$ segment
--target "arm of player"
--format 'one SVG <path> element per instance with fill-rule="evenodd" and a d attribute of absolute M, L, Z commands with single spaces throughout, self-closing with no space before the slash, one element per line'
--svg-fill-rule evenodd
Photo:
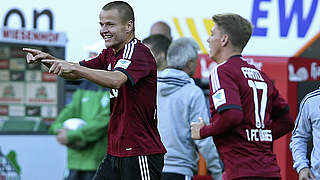
<path fill-rule="evenodd" d="M 45 59 L 47 60 L 43 60 L 40 62 L 52 63 L 52 65 L 49 70 L 50 73 L 52 73 L 65 77 L 65 74 L 67 74 L 71 73 L 73 76 L 81 78 L 85 78 L 88 80 L 107 88 L 119 89 L 128 79 L 127 75 L 120 71 L 110 71 L 94 69 L 89 68 L 76 64 L 71 63 L 61 60 L 57 60 Z"/>
<path fill-rule="evenodd" d="M 279 117 L 275 118 L 272 119 L 272 123 L 271 128 L 272 132 L 273 140 L 275 140 L 292 131 L 294 127 L 294 119 L 289 112 L 288 110 L 286 113 Z"/>
<path fill-rule="evenodd" d="M 71 77 L 85 78 L 88 80 L 107 88 L 119 89 L 128 79 L 127 75 L 120 71 L 110 71 L 94 69 L 89 68 L 79 65 L 81 64 L 76 64 L 72 63 L 62 60 L 58 60 L 44 59 L 46 60 L 41 60 L 41 62 L 52 63 L 52 65 L 49 70 L 49 73 L 53 73 L 58 75 L 64 77 L 64 78 L 70 74 L 73 76 Z"/>
<path fill-rule="evenodd" d="M 128 79 L 127 75 L 122 72 L 117 70 L 113 71 L 100 70 L 96 69 L 87 68 L 83 66 L 77 65 L 72 72 L 80 76 L 80 77 L 88 79 L 88 80 L 100 85 L 104 87 L 115 89 L 119 89 L 122 85 L 126 83 Z"/>
<path fill-rule="evenodd" d="M 200 137 L 203 138 L 210 136 L 213 136 L 213 138 L 222 134 L 226 133 L 232 129 L 234 127 L 242 122 L 243 118 L 243 113 L 241 110 L 237 109 L 228 109 L 230 110 L 226 110 L 221 113 L 217 113 L 213 116 L 210 118 L 212 119 L 210 124 L 202 127 L 200 130 Z"/>
<path fill-rule="evenodd" d="M 272 105 L 271 118 L 272 122 L 271 126 L 272 134 L 274 140 L 277 139 L 293 130 L 294 126 L 294 120 L 290 114 L 289 110 L 289 106 L 287 102 L 284 98 L 282 98 L 277 89 L 274 86 L 270 88 L 274 88 L 272 96 Z"/>
<path fill-rule="evenodd" d="M 119 89 L 128 79 L 126 75 L 120 71 L 109 71 L 92 69 L 81 66 L 77 63 L 68 62 L 64 60 L 58 59 L 54 57 L 47 53 L 45 53 L 39 50 L 27 48 L 23 48 L 24 52 L 28 52 L 27 58 L 27 62 L 30 63 L 40 62 L 46 65 L 49 69 L 49 73 L 53 73 L 58 75 L 66 79 L 76 80 L 75 79 L 85 78 L 95 83 L 108 88 Z"/>
<path fill-rule="evenodd" d="M 195 122 L 191 122 L 190 127 L 191 125 L 191 135 L 192 139 L 199 140 L 197 139 L 201 139 L 200 134 L 200 129 L 205 126 L 204 119 L 203 121 L 202 117 L 199 117 L 200 122 L 199 123 Z"/>

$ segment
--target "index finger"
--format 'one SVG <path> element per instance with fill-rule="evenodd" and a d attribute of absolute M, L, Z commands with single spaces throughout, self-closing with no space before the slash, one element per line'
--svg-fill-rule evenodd
<path fill-rule="evenodd" d="M 23 51 L 28 52 L 34 54 L 38 54 L 42 52 L 42 51 L 36 49 L 28 48 L 22 48 Z"/>
<path fill-rule="evenodd" d="M 53 63 L 57 61 L 58 60 L 52 59 L 42 59 L 41 62 L 44 63 Z"/>

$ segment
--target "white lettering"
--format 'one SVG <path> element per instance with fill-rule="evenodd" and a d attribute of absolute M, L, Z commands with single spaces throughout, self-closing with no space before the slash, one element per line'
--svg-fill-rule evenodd
<path fill-rule="evenodd" d="M 244 77 L 248 79 L 248 78 L 251 79 L 257 80 L 264 81 L 264 80 L 261 75 L 259 71 L 255 69 L 246 67 L 242 67 L 241 69 L 243 73 Z"/>
<path fill-rule="evenodd" d="M 259 138 L 257 137 L 258 129 L 251 129 L 251 139 L 254 141 L 259 141 Z"/>
<path fill-rule="evenodd" d="M 313 62 L 311 65 L 311 76 L 315 81 L 319 76 L 320 78 L 320 67 L 319 65 L 318 67 L 316 62 Z"/>
<path fill-rule="evenodd" d="M 268 129 L 245 129 L 248 141 L 266 141 L 271 142 L 273 138 L 272 137 L 272 131 Z"/>
<path fill-rule="evenodd" d="M 289 64 L 288 66 L 289 76 L 289 81 L 297 82 L 302 81 L 304 81 L 308 79 L 309 78 L 308 71 L 305 67 L 300 67 L 295 73 L 295 69 L 293 64 Z M 311 68 L 312 70 L 312 67 Z"/>

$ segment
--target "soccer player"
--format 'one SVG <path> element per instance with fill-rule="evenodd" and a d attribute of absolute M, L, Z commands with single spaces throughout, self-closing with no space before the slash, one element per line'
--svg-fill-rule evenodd
<path fill-rule="evenodd" d="M 32 49 L 24 49 L 27 53 L 27 62 L 30 63 L 40 61 L 50 67 L 49 72 L 57 74 L 68 79 L 72 79 L 85 78 L 102 86 L 111 88 L 110 92 L 111 114 L 108 132 L 108 137 L 107 154 L 98 169 L 94 178 L 95 180 L 108 179 L 116 180 L 149 179 L 156 180 L 160 179 L 163 166 L 163 156 L 166 151 L 161 141 L 157 128 L 156 100 L 157 74 L 156 63 L 149 49 L 145 46 L 135 37 L 134 14 L 132 7 L 127 3 L 122 1 L 115 1 L 107 4 L 103 7 L 99 15 L 100 23 L 100 33 L 105 42 L 106 48 L 96 57 L 90 60 L 84 60 L 77 63 L 72 63 L 58 59 L 46 53 Z"/>
<path fill-rule="evenodd" d="M 156 61 L 157 66 L 157 70 L 160 71 L 165 70 L 163 69 L 167 68 L 167 63 L 166 58 L 168 49 L 171 42 L 167 37 L 161 34 L 154 34 L 156 35 L 152 35 L 146 38 L 142 41 L 147 47 L 149 47 Z"/>
<path fill-rule="evenodd" d="M 294 120 L 289 113 L 289 108 L 287 102 L 280 96 L 278 91 L 266 74 L 259 70 L 254 66 L 249 64 L 241 55 L 242 51 L 246 45 L 252 33 L 252 27 L 249 21 L 236 14 L 218 14 L 213 16 L 214 26 L 208 39 L 210 49 L 209 56 L 219 64 L 212 71 L 210 77 L 210 107 L 211 115 L 210 124 L 206 125 L 201 118 L 199 123 L 193 123 L 191 127 L 192 135 L 193 139 L 199 139 L 212 136 L 225 167 L 225 171 L 222 179 L 280 179 L 280 169 L 277 163 L 276 157 L 272 151 L 272 144 L 274 140 L 291 131 L 294 126 Z"/>
<path fill-rule="evenodd" d="M 320 115 L 319 111 L 320 103 L 320 88 L 306 95 L 300 104 L 300 108 L 299 113 L 296 119 L 295 128 L 292 133 L 292 136 L 290 146 L 294 163 L 293 166 L 299 174 L 299 180 L 307 180 L 311 179 L 313 180 L 320 179 L 320 150 L 319 152 L 320 144 L 320 138 L 319 134 L 320 122 Z M 307 147 L 309 139 L 312 139 L 313 146 L 311 156 L 311 164 L 307 156 Z"/>

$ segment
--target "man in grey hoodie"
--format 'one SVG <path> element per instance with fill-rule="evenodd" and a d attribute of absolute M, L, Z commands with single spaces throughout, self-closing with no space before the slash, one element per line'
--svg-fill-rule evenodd
<path fill-rule="evenodd" d="M 319 112 L 320 104 L 320 88 L 316 90 L 307 94 L 301 102 L 299 112 L 295 122 L 295 127 L 292 133 L 290 148 L 292 152 L 293 162 L 294 162 L 293 166 L 299 175 L 299 180 L 310 180 L 308 179 L 316 180 L 320 180 L 320 149 L 319 151 L 320 143 L 320 136 L 319 132 L 320 126 L 320 110 Z M 311 163 L 307 156 L 307 146 L 308 142 L 312 137 L 313 146 L 311 156 Z"/>
<path fill-rule="evenodd" d="M 158 126 L 162 141 L 167 149 L 167 153 L 165 157 L 162 180 L 174 179 L 179 180 L 191 179 L 197 169 L 198 157 L 198 150 L 206 160 L 208 169 L 211 173 L 214 180 L 221 180 L 222 169 L 219 156 L 211 137 L 200 140 L 194 140 L 191 138 L 190 123 L 199 121 L 198 117 L 202 117 L 209 124 L 209 113 L 203 92 L 194 82 L 192 78 L 197 62 L 199 46 L 193 39 L 187 38 L 181 38 L 172 42 L 168 49 L 167 58 L 168 68 L 158 73 L 158 115 L 159 121 Z"/>

